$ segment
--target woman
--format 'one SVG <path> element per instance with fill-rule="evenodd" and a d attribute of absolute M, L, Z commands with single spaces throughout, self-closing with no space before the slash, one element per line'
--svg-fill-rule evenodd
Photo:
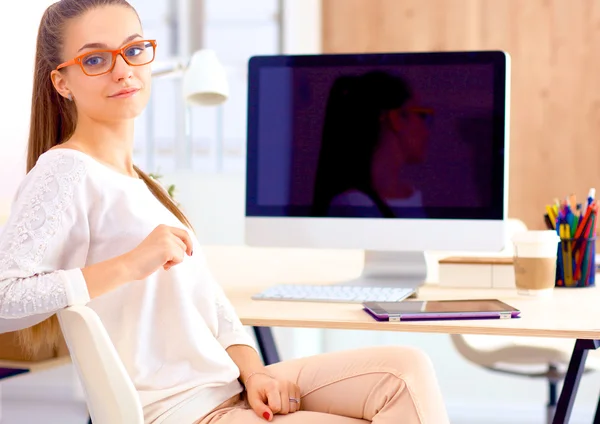
<path fill-rule="evenodd" d="M 380 71 L 373 71 L 357 76 L 343 76 L 336 79 L 332 86 L 326 108 L 321 147 L 316 176 L 313 206 L 313 216 L 384 217 L 388 218 L 399 217 L 393 208 L 403 208 L 403 217 L 423 217 L 421 193 L 409 182 L 400 179 L 400 171 L 404 165 L 417 164 L 424 161 L 427 144 L 428 130 L 425 120 L 433 112 L 419 107 L 408 85 L 402 78 Z"/>
<path fill-rule="evenodd" d="M 73 304 L 87 304 L 98 313 L 140 396 L 146 423 L 250 424 L 274 420 L 283 424 L 306 423 L 357 423 L 367 419 L 379 424 L 396 422 L 442 424 L 448 420 L 430 361 L 421 352 L 404 348 L 374 349 L 313 357 L 264 367 L 250 338 L 218 284 L 211 278 L 187 219 L 156 182 L 132 164 L 134 118 L 142 112 L 150 96 L 150 63 L 154 58 L 156 42 L 144 39 L 137 12 L 124 0 L 62 0 L 49 7 L 42 19 L 38 34 L 27 175 L 18 191 L 9 220 L 0 238 L 0 332 L 21 330 L 24 342 L 31 349 L 57 341 L 59 332 L 54 313 Z"/>

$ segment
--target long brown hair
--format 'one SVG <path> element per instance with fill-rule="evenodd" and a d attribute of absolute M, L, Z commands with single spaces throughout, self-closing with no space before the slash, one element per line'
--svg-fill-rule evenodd
<path fill-rule="evenodd" d="M 61 96 L 55 89 L 51 80 L 51 72 L 65 60 L 62 56 L 64 32 L 65 27 L 68 22 L 95 8 L 112 5 L 122 6 L 136 11 L 126 0 L 61 0 L 48 7 L 42 17 L 39 27 L 37 38 L 29 137 L 27 159 L 27 173 L 34 167 L 39 157 L 51 148 L 68 140 L 74 133 L 77 120 L 77 111 L 74 103 Z M 61 341 L 61 333 L 57 318 L 54 316 L 34 326 L 21 331 L 18 334 L 21 345 L 29 354 L 34 354 L 44 347 L 56 348 Z M 133 167 L 156 198 L 186 226 L 193 228 L 184 214 L 162 186 L 137 167 Z"/>

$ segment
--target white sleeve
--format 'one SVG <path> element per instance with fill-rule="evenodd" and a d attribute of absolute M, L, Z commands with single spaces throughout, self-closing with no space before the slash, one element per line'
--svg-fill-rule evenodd
<path fill-rule="evenodd" d="M 44 158 L 27 174 L 16 195 L 8 221 L 0 234 L 0 333 L 19 330 L 35 325 L 67 306 L 87 303 L 90 298 L 81 269 L 85 264 L 90 240 L 85 191 L 84 187 L 85 167 L 82 160 L 66 152 Z"/>
<path fill-rule="evenodd" d="M 215 287 L 215 299 L 217 307 L 218 323 L 218 329 L 217 340 L 225 350 L 230 346 L 235 345 L 247 345 L 257 350 L 253 337 L 247 332 L 237 315 L 232 305 L 219 284 L 213 280 Z"/>

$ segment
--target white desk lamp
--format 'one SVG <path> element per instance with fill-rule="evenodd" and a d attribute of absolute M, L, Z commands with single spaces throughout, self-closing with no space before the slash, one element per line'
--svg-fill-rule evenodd
<path fill-rule="evenodd" d="M 187 66 L 180 61 L 178 61 L 165 67 L 164 64 L 158 63 L 152 71 L 152 77 L 159 77 L 183 71 L 184 74 L 182 83 L 183 97 L 188 104 L 196 106 L 215 106 L 223 103 L 229 98 L 229 87 L 225 69 L 218 59 L 216 54 L 213 50 L 207 49 L 202 49 L 195 52 L 191 57 Z"/>
<path fill-rule="evenodd" d="M 176 109 L 176 118 L 175 157 L 177 167 L 190 168 L 189 146 L 186 146 L 188 136 L 187 131 L 189 127 L 187 106 L 217 106 L 222 104 L 229 98 L 229 88 L 226 71 L 213 50 L 202 48 L 194 52 L 189 59 L 183 60 L 153 61 L 152 66 L 152 77 L 156 78 L 180 76 L 177 86 L 181 87 L 182 101 L 176 101 L 174 105 Z M 154 168 L 153 146 L 153 120 L 149 119 L 147 123 L 147 145 L 148 149 L 146 166 L 152 169 Z M 152 101 L 147 106 L 151 115 L 153 111 Z"/>

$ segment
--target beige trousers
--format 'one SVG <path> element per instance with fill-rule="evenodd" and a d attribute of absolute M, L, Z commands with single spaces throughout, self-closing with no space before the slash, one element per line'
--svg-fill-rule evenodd
<path fill-rule="evenodd" d="M 341 352 L 328 353 L 300 359 L 281 362 L 267 367 L 277 377 L 296 382 L 301 391 L 301 410 L 285 415 L 274 415 L 272 422 L 276 424 L 355 424 L 371 422 L 375 424 L 449 424 L 448 417 L 432 364 L 426 355 L 417 349 L 405 347 L 377 347 Z M 198 424 L 263 424 L 268 422 L 259 416 L 248 406 L 242 394 L 228 401 L 202 419 Z"/>

